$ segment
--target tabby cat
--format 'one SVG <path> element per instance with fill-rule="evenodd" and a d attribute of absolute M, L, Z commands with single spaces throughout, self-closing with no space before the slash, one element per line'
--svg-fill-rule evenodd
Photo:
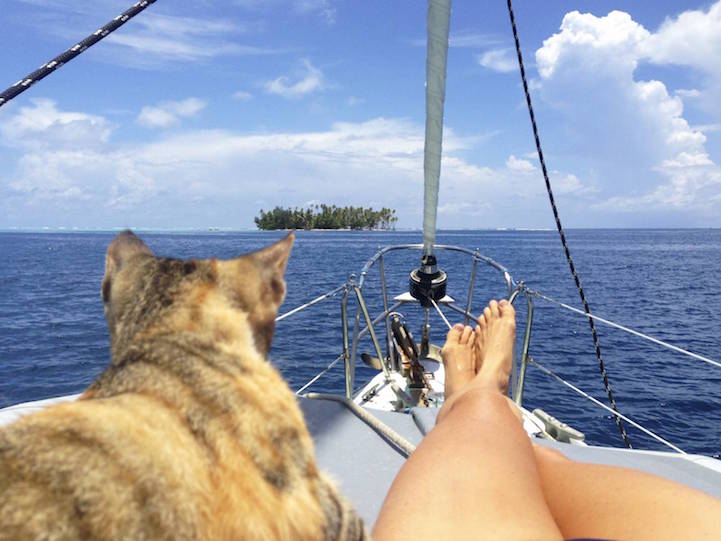
<path fill-rule="evenodd" d="M 274 321 L 285 294 L 284 272 L 293 241 L 293 234 L 263 250 L 230 260 L 180 260 L 155 257 L 143 242 L 130 231 L 117 235 L 108 248 L 101 292 L 111 340 L 111 364 L 77 401 L 54 406 L 0 430 L 0 539 L 175 539 L 298 540 L 367 539 L 363 523 L 316 467 L 312 443 L 293 393 L 266 359 L 274 331 Z"/>

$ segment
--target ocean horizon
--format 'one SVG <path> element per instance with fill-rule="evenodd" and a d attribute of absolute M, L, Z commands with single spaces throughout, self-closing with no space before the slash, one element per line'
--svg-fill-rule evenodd
<path fill-rule="evenodd" d="M 115 233 L 127 230 L 142 232 L 159 233 L 244 233 L 252 232 L 295 231 L 330 232 L 336 231 L 366 233 L 387 233 L 391 232 L 408 233 L 422 233 L 422 228 L 365 229 L 338 228 L 330 229 L 317 228 L 311 229 L 285 229 L 263 230 L 256 228 L 230 228 L 213 226 L 193 228 L 161 228 L 138 226 L 96 227 L 67 227 L 63 226 L 53 227 L 48 226 L 38 227 L 19 227 L 0 227 L 0 233 L 11 233 L 15 232 L 24 233 Z M 568 231 L 621 231 L 625 230 L 634 231 L 668 231 L 721 230 L 721 227 L 563 227 Z M 554 232 L 558 230 L 552 227 L 540 228 L 526 227 L 497 227 L 493 228 L 458 228 L 438 229 L 437 234 L 442 232 L 505 231 L 550 231 Z"/>

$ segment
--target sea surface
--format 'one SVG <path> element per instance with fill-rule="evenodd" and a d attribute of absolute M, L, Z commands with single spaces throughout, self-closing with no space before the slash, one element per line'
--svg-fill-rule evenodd
<path fill-rule="evenodd" d="M 0 406 L 82 391 L 108 365 L 109 349 L 100 296 L 105 250 L 115 233 L 107 232 L 0 233 Z M 652 336 L 716 360 L 721 359 L 721 230 L 570 230 L 568 242 L 594 313 Z M 620 411 L 689 452 L 718 456 L 721 451 L 721 370 L 598 323 L 602 354 Z M 287 271 L 288 295 L 280 312 L 285 312 L 339 286 L 360 269 L 379 246 L 421 242 L 420 232 L 299 232 Z M 515 279 L 555 299 L 577 307 L 581 305 L 556 233 L 551 231 L 440 231 L 436 242 L 474 249 L 504 265 Z M 530 349 L 532 357 L 600 400 L 607 403 L 587 319 L 537 299 Z M 337 295 L 279 323 L 270 357 L 295 391 L 341 353 L 340 299 Z M 530 409 L 538 407 L 584 432 L 589 443 L 611 446 L 623 445 L 612 416 L 534 368 L 529 366 L 523 404 Z M 230 257 L 263 247 L 284 234 L 279 232 L 219 232 L 165 233 L 149 232 L 141 235 L 157 255 L 177 257 Z M 439 250 L 439 264 L 448 274 L 448 293 L 465 306 L 471 267 L 469 258 Z M 384 260 L 390 296 L 406 290 L 409 273 L 418 263 L 418 251 L 389 253 Z M 499 273 L 480 265 L 473 296 L 473 313 L 478 313 L 490 298 L 507 294 Z M 368 272 L 365 290 L 373 314 L 382 310 L 377 264 Z M 323 392 L 343 390 L 343 371 L 341 362 L 310 389 Z M 634 447 L 656 449 L 663 447 L 633 427 L 626 427 Z M 432 339 L 442 341 L 447 327 L 436 314 L 431 314 Z M 408 321 L 416 337 L 420 336 L 420 314 L 408 312 Z M 371 370 L 360 365 L 355 373 L 358 386 L 374 374 Z M 525 299 L 517 301 L 520 336 L 526 315 Z M 361 342 L 360 351 L 373 351 L 369 340 Z M 451 322 L 459 321 L 459 315 L 446 313 Z"/>

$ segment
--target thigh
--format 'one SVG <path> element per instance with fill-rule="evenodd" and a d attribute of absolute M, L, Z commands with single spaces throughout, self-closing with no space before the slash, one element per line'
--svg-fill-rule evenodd
<path fill-rule="evenodd" d="M 559 539 L 560 533 L 545 502 L 533 450 L 526 434 L 508 406 L 506 398 L 497 391 L 474 390 L 455 401 L 454 406 L 422 442 L 400 471 L 389 492 L 374 530 L 374 538 L 379 540 L 418 537 L 449 539 Z"/>
<path fill-rule="evenodd" d="M 565 537 L 595 537 L 609 539 L 721 539 L 721 500 L 666 479 L 627 468 L 574 462 L 555 450 L 536 446 L 535 453 L 545 498 L 557 524 Z"/>

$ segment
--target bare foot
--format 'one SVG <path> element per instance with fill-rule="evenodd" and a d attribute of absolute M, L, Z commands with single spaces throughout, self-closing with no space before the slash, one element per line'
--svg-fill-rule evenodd
<path fill-rule="evenodd" d="M 473 333 L 475 340 L 462 338 L 468 329 L 458 325 L 449 331 L 447 342 L 442 351 L 446 373 L 446 393 L 444 403 L 437 417 L 437 424 L 441 422 L 457 404 L 476 393 L 500 393 L 505 396 L 506 401 L 513 414 L 518 420 L 522 421 L 521 411 L 508 397 L 508 387 L 512 366 L 515 335 L 515 309 L 506 299 L 499 302 L 492 300 L 478 319 L 478 325 Z"/>
<path fill-rule="evenodd" d="M 515 337 L 515 311 L 513 307 L 507 300 L 497 301 L 491 300 L 478 319 L 478 325 L 475 332 L 477 345 L 475 353 L 475 361 L 479 381 L 496 386 L 502 393 L 507 394 L 513 357 L 513 349 Z"/>
<path fill-rule="evenodd" d="M 441 351 L 443 361 L 445 369 L 445 394 L 446 400 L 473 379 L 476 374 L 474 360 L 473 347 L 476 336 L 471 327 L 457 324 L 448 331 L 446 342 Z"/>

